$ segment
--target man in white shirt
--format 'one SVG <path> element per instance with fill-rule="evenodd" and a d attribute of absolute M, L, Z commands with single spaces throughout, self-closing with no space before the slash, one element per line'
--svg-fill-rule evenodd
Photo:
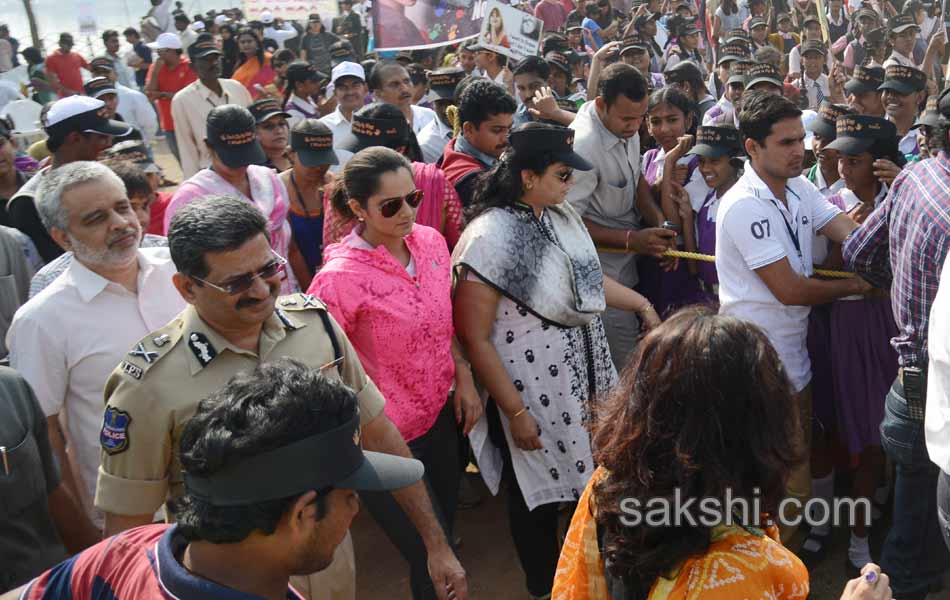
<path fill-rule="evenodd" d="M 334 67 L 331 76 L 334 96 L 337 102 L 337 107 L 334 112 L 319 119 L 330 128 L 333 134 L 333 148 L 338 149 L 345 149 L 355 144 L 356 139 L 351 130 L 352 113 L 364 105 L 367 89 L 364 70 L 362 66 L 354 62 L 344 61 Z"/>
<path fill-rule="evenodd" d="M 205 142 L 207 114 L 215 107 L 230 104 L 246 107 L 253 103 L 250 94 L 242 84 L 230 79 L 221 79 L 222 66 L 220 61 L 222 53 L 217 47 L 211 34 L 203 34 L 188 50 L 191 66 L 198 75 L 198 80 L 181 89 L 173 96 L 171 108 L 182 171 L 185 178 L 190 178 L 201 169 L 211 165 L 211 157 Z"/>
<path fill-rule="evenodd" d="M 465 71 L 458 67 L 452 67 L 428 73 L 428 78 L 437 118 L 428 124 L 418 135 L 418 142 L 422 151 L 424 162 L 429 163 L 435 163 L 442 157 L 446 145 L 453 137 L 453 127 L 448 122 L 446 112 L 450 106 L 455 106 L 457 101 L 455 95 L 456 87 L 466 77 Z"/>
<path fill-rule="evenodd" d="M 389 103 L 396 106 L 402 111 L 414 133 L 418 135 L 436 116 L 433 110 L 412 104 L 412 97 L 413 88 L 411 78 L 407 70 L 400 63 L 393 61 L 382 61 L 375 66 L 369 75 L 368 82 L 369 88 L 377 101 Z"/>
<path fill-rule="evenodd" d="M 109 60 L 113 69 L 116 79 L 114 80 L 127 88 L 136 89 L 135 76 L 134 72 L 119 55 L 120 43 L 119 32 L 111 29 L 106 31 L 102 35 L 102 40 L 105 47 L 105 51 L 104 58 Z"/>
<path fill-rule="evenodd" d="M 272 13 L 266 11 L 261 13 L 260 20 L 265 26 L 263 32 L 264 37 L 275 41 L 279 49 L 283 49 L 286 41 L 297 37 L 300 33 L 289 23 L 285 22 L 281 23 L 277 23 Z"/>
<path fill-rule="evenodd" d="M 107 57 L 96 57 L 90 61 L 90 70 L 93 77 L 105 77 L 112 81 L 118 98 L 118 104 L 116 110 L 123 118 L 128 123 L 142 134 L 144 140 L 147 144 L 156 134 L 158 127 L 158 121 L 156 112 L 146 96 L 142 93 L 121 84 L 117 79 L 117 73 L 114 69 L 113 62 Z"/>
<path fill-rule="evenodd" d="M 928 333 L 929 346 L 928 350 L 929 362 L 927 381 L 926 408 L 924 425 L 927 451 L 931 461 L 939 467 L 941 471 L 938 482 L 937 501 L 938 517 L 943 535 L 948 548 L 950 548 L 950 260 L 946 260 L 941 273 L 939 288 L 931 309 Z"/>
<path fill-rule="evenodd" d="M 190 22 L 187 16 L 183 14 L 176 14 L 174 17 L 174 27 L 181 41 L 182 47 L 186 52 L 190 46 L 197 41 L 199 33 L 194 30 L 190 27 Z"/>
<path fill-rule="evenodd" d="M 799 88 L 804 88 L 808 101 L 807 108 L 811 110 L 817 110 L 826 99 L 831 100 L 828 77 L 822 70 L 827 52 L 823 43 L 819 41 L 805 41 L 801 46 L 802 75 L 796 82 Z"/>
<path fill-rule="evenodd" d="M 121 180 L 110 169 L 96 162 L 72 162 L 48 173 L 38 195 L 38 209 L 45 226 L 58 244 L 74 253 L 74 261 L 60 277 L 16 312 L 7 336 L 11 363 L 31 385 L 48 419 L 51 441 L 63 467 L 63 478 L 81 500 L 88 516 L 99 524 L 103 521 L 92 507 L 99 463 L 99 438 L 103 409 L 103 392 L 105 381 L 135 343 L 150 331 L 165 324 L 186 306 L 171 281 L 175 270 L 166 248 L 139 249 L 141 229 Z"/>
<path fill-rule="evenodd" d="M 801 462 L 792 470 L 787 485 L 788 495 L 804 503 L 810 496 L 811 369 L 806 343 L 809 307 L 871 290 L 869 284 L 859 278 L 829 281 L 813 279 L 812 239 L 816 232 L 836 242 L 842 242 L 858 225 L 823 198 L 814 186 L 801 176 L 805 134 L 799 109 L 783 96 L 753 91 L 743 97 L 740 126 L 749 160 L 743 176 L 721 199 L 716 226 L 716 266 L 720 282 L 720 313 L 732 315 L 760 326 L 772 343 L 790 379 L 800 414 L 798 446 L 803 453 Z M 798 527 L 782 527 L 782 540 L 787 543 Z M 794 517 L 800 506 L 786 512 L 785 517 Z"/>

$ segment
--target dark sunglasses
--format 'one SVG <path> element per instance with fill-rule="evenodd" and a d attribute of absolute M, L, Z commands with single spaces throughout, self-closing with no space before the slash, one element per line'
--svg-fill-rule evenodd
<path fill-rule="evenodd" d="M 404 201 L 412 208 L 417 208 L 423 200 L 424 194 L 423 190 L 416 190 L 404 196 L 386 199 L 380 204 L 379 208 L 381 215 L 385 218 L 393 218 L 401 209 Z"/>
<path fill-rule="evenodd" d="M 192 276 L 192 278 L 213 288 L 229 295 L 237 295 L 249 289 L 257 278 L 268 279 L 284 272 L 287 261 L 278 255 L 274 254 L 274 259 L 258 271 L 235 277 L 225 282 L 218 284 L 213 283 L 197 277 Z"/>
<path fill-rule="evenodd" d="M 564 183 L 566 183 L 571 180 L 573 173 L 573 169 L 570 169 L 561 173 L 557 173 L 556 176 L 559 179 Z"/>

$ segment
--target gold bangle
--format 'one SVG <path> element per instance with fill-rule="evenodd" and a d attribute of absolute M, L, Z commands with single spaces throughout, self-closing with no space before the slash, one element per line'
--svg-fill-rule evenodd
<path fill-rule="evenodd" d="M 510 417 L 509 421 L 512 421 L 518 417 L 522 414 L 528 411 L 528 407 L 524 406 L 523 408 Z"/>
<path fill-rule="evenodd" d="M 648 302 L 635 311 L 639 314 L 645 312 L 649 310 L 654 310 L 655 312 L 655 307 L 649 302 Z"/>

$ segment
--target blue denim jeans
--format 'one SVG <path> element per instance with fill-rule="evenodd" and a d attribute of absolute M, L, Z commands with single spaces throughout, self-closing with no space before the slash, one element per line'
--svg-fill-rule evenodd
<path fill-rule="evenodd" d="M 944 569 L 948 562 L 947 550 L 943 542 L 937 516 L 937 483 L 939 469 L 930 461 L 926 451 L 923 422 L 910 419 L 902 384 L 896 379 L 885 399 L 885 416 L 880 428 L 883 449 L 896 465 L 892 524 L 883 546 L 880 563 L 883 571 L 889 575 L 894 596 L 906 600 L 924 599 L 931 585 L 940 581 Z"/>

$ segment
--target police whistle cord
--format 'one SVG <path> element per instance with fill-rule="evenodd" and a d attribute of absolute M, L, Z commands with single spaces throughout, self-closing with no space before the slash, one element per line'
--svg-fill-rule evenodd
<path fill-rule="evenodd" d="M 715 256 L 700 253 L 676 250 L 667 250 L 662 256 L 695 260 L 707 262 L 715 262 Z M 850 278 L 855 276 L 853 272 L 819 269 L 814 269 L 815 274 L 823 277 L 834 278 Z M 596 251 L 606 253 L 629 253 L 622 249 L 598 247 Z"/>

